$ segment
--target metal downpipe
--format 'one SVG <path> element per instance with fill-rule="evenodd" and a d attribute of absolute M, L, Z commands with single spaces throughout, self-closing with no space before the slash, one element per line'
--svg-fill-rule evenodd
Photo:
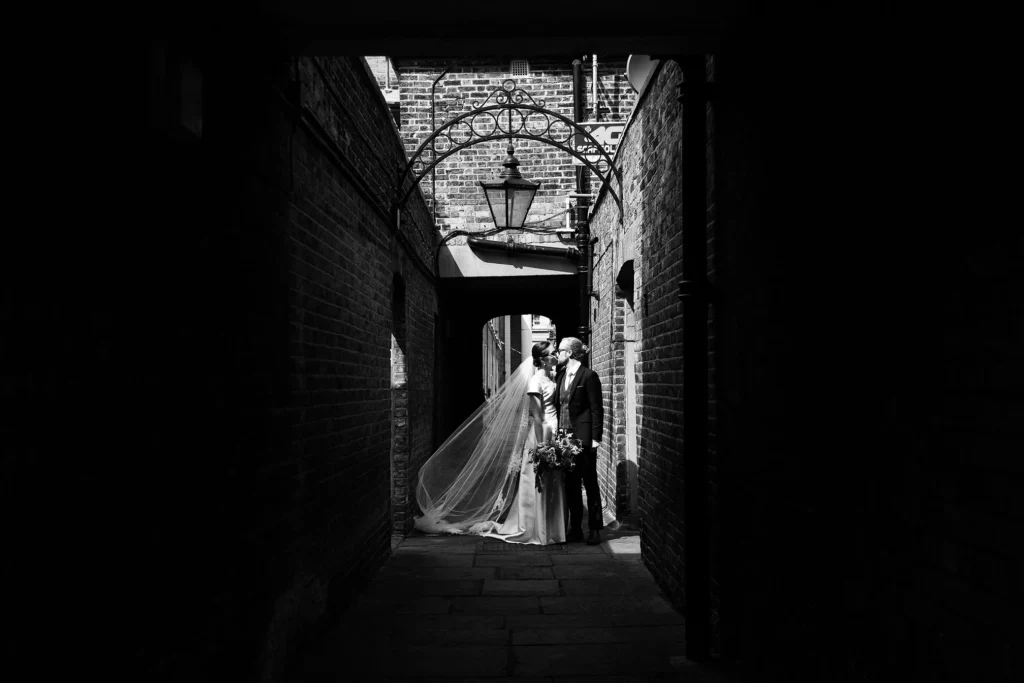
<path fill-rule="evenodd" d="M 589 220 L 589 209 L 585 198 L 576 198 L 576 231 L 577 247 L 580 256 L 577 270 L 579 281 L 579 324 L 576 336 L 586 345 L 590 345 L 589 331 L 590 299 L 590 275 L 592 268 L 592 252 L 590 243 Z M 582 62 L 579 58 L 573 61 L 574 121 L 580 123 L 585 118 L 583 105 L 584 91 L 584 84 Z M 576 167 L 576 192 L 580 194 L 584 193 L 585 171 L 584 167 Z"/>
<path fill-rule="evenodd" d="M 592 251 L 590 247 L 589 216 L 588 218 L 589 207 L 581 205 L 578 200 L 577 207 L 576 234 L 577 248 L 580 254 L 577 269 L 579 280 L 579 321 L 578 336 L 581 341 L 589 347 L 590 343 L 589 335 L 590 331 L 590 293 L 589 289 L 590 275 L 592 268 Z"/>
<path fill-rule="evenodd" d="M 572 62 L 573 70 L 573 89 L 574 121 L 577 123 L 583 122 L 584 118 L 583 101 L 583 90 L 584 86 L 582 61 L 577 59 Z M 578 165 L 575 169 L 576 189 L 576 193 L 583 193 L 583 175 L 584 167 Z"/>

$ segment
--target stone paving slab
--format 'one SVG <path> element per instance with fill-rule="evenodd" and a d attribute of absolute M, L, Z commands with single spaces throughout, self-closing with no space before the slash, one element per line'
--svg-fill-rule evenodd
<path fill-rule="evenodd" d="M 628 563 L 612 563 L 603 562 L 599 563 L 571 564 L 559 564 L 551 568 L 554 578 L 565 580 L 592 579 L 613 579 L 621 577 L 631 580 L 654 580 L 646 567 Z"/>
<path fill-rule="evenodd" d="M 565 596 L 615 596 L 638 595 L 660 595 L 660 590 L 652 578 L 647 578 L 621 576 L 609 578 L 565 579 L 559 581 Z"/>
<path fill-rule="evenodd" d="M 478 580 L 498 578 L 498 567 L 431 567 L 404 565 L 393 565 L 389 563 L 380 570 L 373 580 L 383 579 L 387 580 L 398 579 L 427 580 Z M 539 578 L 555 578 L 548 568 L 547 575 Z"/>
<path fill-rule="evenodd" d="M 569 544 L 553 544 L 545 545 L 527 544 L 507 543 L 503 541 L 493 540 L 487 540 L 480 546 L 479 551 L 485 554 L 496 553 L 500 554 L 519 553 L 542 553 L 565 552 Z"/>
<path fill-rule="evenodd" d="M 500 567 L 511 566 L 551 566 L 553 556 L 549 554 L 533 553 L 526 553 L 522 554 L 503 554 L 477 555 L 475 559 L 475 566 L 480 567 L 492 567 L 496 566 Z"/>
<path fill-rule="evenodd" d="M 504 580 L 488 579 L 483 582 L 482 595 L 507 596 L 556 596 L 560 594 L 559 581 L 553 579 L 521 580 Z"/>
<path fill-rule="evenodd" d="M 629 626 L 619 627 L 594 627 L 513 629 L 511 633 L 512 645 L 538 645 L 615 643 L 684 642 L 685 630 L 684 626 Z"/>
<path fill-rule="evenodd" d="M 631 626 L 682 626 L 685 622 L 682 616 L 673 611 L 672 613 L 626 613 L 608 614 L 604 613 L 515 615 L 509 615 L 504 618 L 504 626 L 516 632 L 526 629 L 553 628 L 601 628 Z"/>
<path fill-rule="evenodd" d="M 449 596 L 463 596 L 480 595 L 484 580 L 428 580 L 424 581 L 405 579 L 383 579 L 377 576 L 363 592 L 363 596 L 374 597 L 386 597 L 390 595 L 409 597 Z"/>
<path fill-rule="evenodd" d="M 636 537 L 613 539 L 604 542 L 605 551 L 609 554 L 616 555 L 640 555 L 641 553 L 639 536 Z"/>
<path fill-rule="evenodd" d="M 612 566 L 617 562 L 614 558 L 602 552 L 600 553 L 576 554 L 555 554 L 548 556 L 553 565 L 582 564 L 588 565 L 595 564 Z"/>
<path fill-rule="evenodd" d="M 446 548 L 452 546 L 468 545 L 475 546 L 480 545 L 483 541 L 482 537 L 468 534 L 457 534 L 453 535 L 445 534 L 446 535 L 426 536 L 409 536 L 402 541 L 402 545 L 426 545 L 432 547 Z"/>
<path fill-rule="evenodd" d="M 567 545 L 566 552 L 569 554 L 586 554 L 590 555 L 595 554 L 606 554 L 605 549 L 601 546 L 604 544 L 595 545 L 591 546 L 584 543 L 572 543 Z"/>
<path fill-rule="evenodd" d="M 392 614 L 396 615 L 419 614 L 446 614 L 450 612 L 452 603 L 451 599 L 440 597 L 430 597 L 412 598 L 391 595 L 378 597 L 360 596 L 350 610 L 356 614 Z M 454 598 L 457 600 L 470 598 Z"/>
<path fill-rule="evenodd" d="M 392 615 L 347 615 L 340 628 L 351 630 L 368 629 L 399 629 L 414 635 L 419 631 L 472 629 L 479 630 L 499 630 L 505 628 L 506 617 L 502 615 L 432 614 L 410 615 L 397 619 Z"/>
<path fill-rule="evenodd" d="M 409 539 L 395 548 L 395 550 L 420 550 L 427 549 L 433 552 L 440 552 L 444 553 L 471 550 L 478 553 L 482 547 L 483 541 L 478 537 L 472 541 L 468 539 L 465 541 L 445 542 L 441 539 L 423 538 L 425 539 Z"/>
<path fill-rule="evenodd" d="M 543 613 L 548 614 L 581 613 L 603 613 L 614 614 L 643 612 L 656 613 L 673 613 L 672 606 L 662 598 L 658 596 L 577 596 L 573 597 L 539 597 Z M 473 599 L 471 598 L 456 598 L 460 599 Z"/>
<path fill-rule="evenodd" d="M 519 566 L 515 567 L 505 567 L 495 568 L 498 573 L 498 578 L 504 580 L 525 579 L 529 580 L 536 579 L 552 579 L 556 578 L 552 571 L 552 567 L 536 566 Z M 481 572 L 482 570 L 491 568 L 480 568 Z"/>
<path fill-rule="evenodd" d="M 451 614 L 500 614 L 504 615 L 519 614 L 540 614 L 540 600 L 553 598 L 521 597 L 458 597 L 452 599 Z"/>
<path fill-rule="evenodd" d="M 515 675 L 552 676 L 573 675 L 643 674 L 669 673 L 674 671 L 670 657 L 683 655 L 684 644 L 680 643 L 633 643 L 611 646 L 603 644 L 512 646 L 514 665 L 512 671 Z"/>
<path fill-rule="evenodd" d="M 393 556 L 424 554 L 438 553 L 439 550 L 428 545 L 407 546 L 403 543 L 393 551 Z M 473 555 L 478 551 L 472 546 L 464 545 L 462 546 L 453 546 L 444 548 L 441 552 L 445 554 L 464 555 Z"/>
<path fill-rule="evenodd" d="M 481 645 L 508 646 L 511 638 L 510 632 L 506 629 L 461 629 L 429 629 L 418 632 L 410 638 L 404 629 L 395 631 L 396 639 L 406 637 L 409 644 L 419 646 L 429 645 L 439 647 L 460 647 L 464 645 Z"/>
<path fill-rule="evenodd" d="M 508 646 L 511 639 L 510 631 L 506 629 L 479 629 L 465 628 L 445 629 L 429 628 L 414 630 L 398 625 L 393 625 L 382 629 L 353 629 L 346 637 L 342 647 L 376 649 L 383 647 L 427 646 L 442 647 L 485 646 Z"/>
<path fill-rule="evenodd" d="M 386 677 L 459 676 L 493 677 L 507 675 L 509 671 L 510 648 L 506 646 L 462 646 L 456 657 L 449 649 L 432 646 L 396 645 L 387 647 L 371 648 L 364 647 L 340 648 L 307 662 L 306 670 L 311 673 L 328 672 L 347 674 L 346 680 L 353 680 L 356 675 L 362 675 L 362 680 L 373 681 Z"/>
<path fill-rule="evenodd" d="M 453 555 L 420 553 L 422 554 L 408 554 L 401 556 L 394 556 L 383 566 L 387 568 L 420 567 L 474 567 L 474 555 Z"/>

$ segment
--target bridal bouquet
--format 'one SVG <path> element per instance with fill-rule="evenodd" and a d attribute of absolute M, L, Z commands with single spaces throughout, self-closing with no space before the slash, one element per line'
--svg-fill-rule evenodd
<path fill-rule="evenodd" d="M 558 469 L 565 471 L 572 471 L 576 464 L 576 458 L 582 451 L 582 443 L 580 439 L 573 438 L 572 431 L 560 429 L 553 438 L 540 443 L 530 449 L 529 454 L 530 462 L 534 465 L 536 486 L 537 490 L 542 490 L 542 477 L 545 472 Z"/>

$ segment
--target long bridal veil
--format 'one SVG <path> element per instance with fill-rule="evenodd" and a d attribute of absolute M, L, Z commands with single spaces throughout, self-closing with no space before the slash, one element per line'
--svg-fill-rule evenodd
<path fill-rule="evenodd" d="M 498 390 L 464 421 L 420 468 L 415 498 L 423 515 L 414 519 L 416 528 L 429 533 L 462 533 L 482 530 L 504 517 L 514 497 L 524 448 L 528 446 L 529 398 L 526 392 L 528 382 L 535 372 L 531 357 L 527 358 Z"/>

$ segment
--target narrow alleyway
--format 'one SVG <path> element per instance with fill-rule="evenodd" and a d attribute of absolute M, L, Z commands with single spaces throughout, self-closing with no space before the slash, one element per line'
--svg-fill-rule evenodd
<path fill-rule="evenodd" d="M 472 536 L 395 538 L 392 557 L 320 646 L 311 648 L 290 683 L 338 681 L 458 680 L 630 682 L 673 680 L 715 683 L 726 681 L 710 667 L 689 662 L 684 655 L 684 620 L 663 597 L 640 557 L 640 539 L 637 531 L 606 532 L 601 545 L 516 546 Z"/>

